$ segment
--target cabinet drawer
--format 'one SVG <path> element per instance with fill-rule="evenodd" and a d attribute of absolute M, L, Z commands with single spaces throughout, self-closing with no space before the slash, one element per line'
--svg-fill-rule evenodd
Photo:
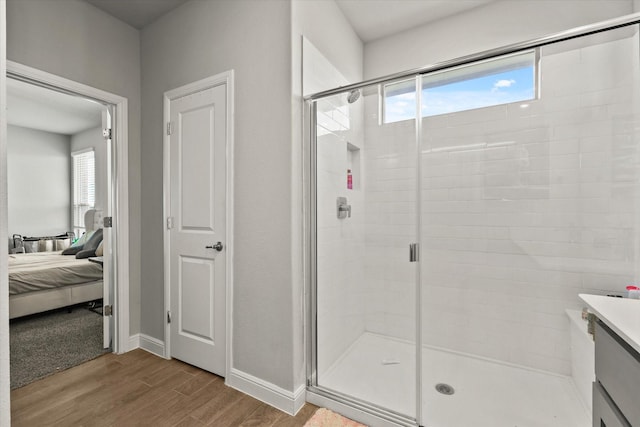
<path fill-rule="evenodd" d="M 640 427 L 640 355 L 623 341 L 605 325 L 598 321 L 596 325 L 595 335 L 596 339 L 595 352 L 595 366 L 596 378 L 627 420 L 635 427 Z"/>
<path fill-rule="evenodd" d="M 631 427 L 605 393 L 597 381 L 593 383 L 593 427 Z"/>

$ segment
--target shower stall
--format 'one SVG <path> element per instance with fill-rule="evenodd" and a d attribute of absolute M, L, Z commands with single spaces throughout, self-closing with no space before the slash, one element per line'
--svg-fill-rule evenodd
<path fill-rule="evenodd" d="M 581 309 L 579 293 L 623 295 L 626 285 L 640 281 L 640 148 L 638 144 L 640 85 L 639 15 L 627 17 L 397 75 L 319 93 L 307 98 L 310 125 L 309 164 L 309 332 L 308 397 L 312 402 L 337 409 L 368 424 L 443 427 L 527 426 L 532 427 L 585 427 L 591 424 L 588 403 L 581 400 L 572 383 L 567 309 Z"/>

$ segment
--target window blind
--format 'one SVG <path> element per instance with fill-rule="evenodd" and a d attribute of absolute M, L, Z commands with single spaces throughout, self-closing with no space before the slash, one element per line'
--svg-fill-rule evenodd
<path fill-rule="evenodd" d="M 84 216 L 86 211 L 95 207 L 95 152 L 92 150 L 72 154 L 73 164 L 73 184 L 72 219 L 74 231 L 78 237 L 85 231 Z"/>

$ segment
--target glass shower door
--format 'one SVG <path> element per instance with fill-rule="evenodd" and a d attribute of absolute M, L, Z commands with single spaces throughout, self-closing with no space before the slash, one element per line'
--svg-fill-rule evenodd
<path fill-rule="evenodd" d="M 637 281 L 639 196 L 638 101 L 639 90 L 638 31 L 636 25 L 539 47 L 530 54 L 534 60 L 507 58 L 507 63 L 485 62 L 424 76 L 421 151 L 422 214 L 422 270 L 423 406 L 424 424 L 449 427 L 525 425 L 533 427 L 564 426 L 578 427 L 591 424 L 585 406 L 590 404 L 590 395 L 582 405 L 570 379 L 571 369 L 567 309 L 581 309 L 578 293 L 621 294 L 626 284 Z M 477 105 L 472 91 L 479 77 L 486 77 Z M 509 92 L 521 89 L 518 100 L 509 99 Z M 501 75 L 505 70 L 517 72 L 510 76 Z M 490 103 L 491 98 L 508 102 Z"/>
<path fill-rule="evenodd" d="M 626 284 L 640 282 L 640 178 L 640 70 L 638 25 L 634 24 L 543 45 L 440 70 L 404 80 L 394 80 L 313 100 L 315 133 L 312 143 L 312 368 L 310 388 L 335 401 L 401 424 L 452 427 L 489 427 L 509 425 L 580 427 L 589 424 L 590 391 L 578 391 L 570 378 L 572 367 L 566 309 L 581 309 L 580 293 L 623 295 Z M 419 262 L 410 262 L 410 244 L 419 243 Z"/>
<path fill-rule="evenodd" d="M 414 420 L 416 411 L 416 278 L 417 264 L 409 261 L 409 246 L 416 241 L 416 141 L 414 120 L 385 124 L 379 113 L 379 86 L 373 86 L 316 100 L 315 174 L 316 232 L 315 309 L 315 386 L 354 406 L 380 414 L 384 417 Z"/>

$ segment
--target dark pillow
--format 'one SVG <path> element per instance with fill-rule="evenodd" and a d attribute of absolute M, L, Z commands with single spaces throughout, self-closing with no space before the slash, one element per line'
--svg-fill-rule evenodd
<path fill-rule="evenodd" d="M 62 251 L 62 255 L 76 255 L 79 251 L 83 250 L 85 243 L 95 234 L 95 230 L 90 230 L 84 233 L 83 233 L 81 237 L 68 248 Z"/>
<path fill-rule="evenodd" d="M 76 259 L 82 259 L 96 256 L 95 251 L 95 249 L 84 249 L 86 250 L 81 250 L 75 255 Z"/>
<path fill-rule="evenodd" d="M 72 246 L 67 248 L 62 251 L 62 255 L 75 255 L 79 252 L 83 250 L 83 246 L 85 245 L 81 245 L 77 246 Z"/>
<path fill-rule="evenodd" d="M 95 251 L 98 246 L 103 238 L 103 229 L 98 229 L 89 239 L 83 246 L 80 251 L 76 253 L 76 258 L 80 259 L 82 258 L 86 258 L 95 256 Z"/>

